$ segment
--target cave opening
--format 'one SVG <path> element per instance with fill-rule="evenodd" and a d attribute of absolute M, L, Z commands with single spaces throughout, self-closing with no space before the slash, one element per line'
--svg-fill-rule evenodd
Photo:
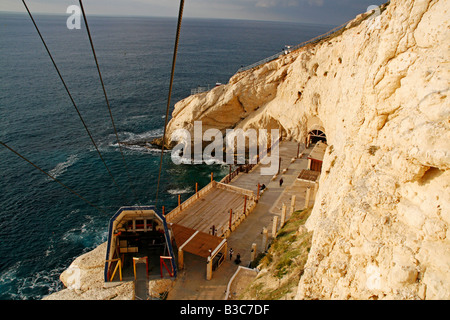
<path fill-rule="evenodd" d="M 313 144 L 317 143 L 319 141 L 323 141 L 321 142 L 327 143 L 327 141 L 326 134 L 321 130 L 311 130 L 308 134 L 310 143 Z"/>

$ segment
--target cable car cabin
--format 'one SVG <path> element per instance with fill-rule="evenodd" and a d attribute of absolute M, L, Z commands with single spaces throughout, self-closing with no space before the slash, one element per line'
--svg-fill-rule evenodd
<path fill-rule="evenodd" d="M 146 207 L 123 207 L 110 219 L 107 250 L 104 274 L 105 282 L 118 281 L 126 281 L 137 280 L 137 277 L 145 277 L 146 272 L 147 279 L 162 277 L 167 274 L 173 278 L 176 274 L 176 266 L 172 243 L 172 232 L 168 229 L 165 217 L 157 212 L 153 206 Z M 136 274 L 136 263 L 146 263 L 145 274 Z"/>

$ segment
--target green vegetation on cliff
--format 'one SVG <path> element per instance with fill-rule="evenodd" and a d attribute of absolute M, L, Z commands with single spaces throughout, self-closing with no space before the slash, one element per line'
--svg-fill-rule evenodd
<path fill-rule="evenodd" d="M 301 276 L 303 274 L 309 251 L 311 247 L 312 233 L 308 232 L 303 226 L 311 213 L 311 209 L 294 212 L 290 218 L 278 232 L 267 253 L 259 255 L 254 263 L 261 270 L 259 274 L 239 298 L 244 299 L 275 300 L 285 299 L 291 299 L 295 296 L 298 283 Z"/>

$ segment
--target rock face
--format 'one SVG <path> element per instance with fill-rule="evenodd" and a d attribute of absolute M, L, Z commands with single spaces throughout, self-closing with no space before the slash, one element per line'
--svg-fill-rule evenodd
<path fill-rule="evenodd" d="M 103 274 L 107 243 L 104 243 L 95 249 L 75 259 L 69 267 L 61 274 L 60 279 L 63 282 L 65 289 L 45 297 L 44 300 L 129 300 L 133 299 L 133 282 L 129 282 L 116 286 L 108 288 L 104 288 L 104 283 Z"/>
<path fill-rule="evenodd" d="M 134 300 L 134 285 L 133 281 L 128 281 L 104 284 L 104 266 L 106 253 L 107 243 L 105 242 L 93 250 L 86 253 L 76 258 L 68 268 L 60 275 L 60 279 L 66 288 L 43 298 L 43 300 Z M 154 298 L 158 298 L 160 294 L 170 290 L 173 284 L 172 279 L 162 279 L 158 280 L 149 280 L 149 295 Z"/>
<path fill-rule="evenodd" d="M 341 34 L 293 52 L 252 70 L 236 74 L 227 85 L 217 87 L 209 92 L 192 96 L 176 104 L 168 129 L 168 136 L 178 128 L 192 129 L 194 121 L 203 121 L 203 129 L 249 128 L 281 128 L 284 137 L 304 142 L 309 130 L 320 129 L 326 133 L 328 145 L 324 160 L 317 200 L 306 227 L 315 234 L 304 274 L 301 278 L 296 298 L 301 299 L 450 299 L 450 106 L 448 97 L 450 77 L 450 48 L 449 0 L 392 0 L 379 15 L 360 15 Z"/>

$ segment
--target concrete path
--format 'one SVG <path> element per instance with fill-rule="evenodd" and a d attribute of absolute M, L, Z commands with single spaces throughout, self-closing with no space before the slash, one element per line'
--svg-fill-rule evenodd
<path fill-rule="evenodd" d="M 240 265 L 248 266 L 251 261 L 251 249 L 254 242 L 257 246 L 257 253 L 262 251 L 262 231 L 265 226 L 271 234 L 274 216 L 281 216 L 281 208 L 284 202 L 287 207 L 287 219 L 289 215 L 292 194 L 296 194 L 296 210 L 303 208 L 306 189 L 308 183 L 300 182 L 296 179 L 300 171 L 307 168 L 307 161 L 306 156 L 293 162 L 290 161 L 297 156 L 298 146 L 297 142 L 284 141 L 280 144 L 281 170 L 287 169 L 286 173 L 280 173 L 274 180 L 272 176 L 261 176 L 261 165 L 257 165 L 251 172 L 239 174 L 230 184 L 248 189 L 256 192 L 258 183 L 266 185 L 266 190 L 262 193 L 258 203 L 254 210 L 231 234 L 228 238 L 228 249 L 233 248 L 234 254 L 232 261 L 228 255 L 226 260 L 218 270 L 213 272 L 212 280 L 206 280 L 206 259 L 185 253 L 185 269 L 180 271 L 172 289 L 166 299 L 173 300 L 221 300 L 225 298 L 228 282 L 239 266 L 234 263 L 234 259 L 239 252 L 242 261 Z M 305 154 L 309 154 L 313 147 L 305 150 L 299 149 Z M 281 177 L 284 181 L 281 187 L 279 183 Z"/>

